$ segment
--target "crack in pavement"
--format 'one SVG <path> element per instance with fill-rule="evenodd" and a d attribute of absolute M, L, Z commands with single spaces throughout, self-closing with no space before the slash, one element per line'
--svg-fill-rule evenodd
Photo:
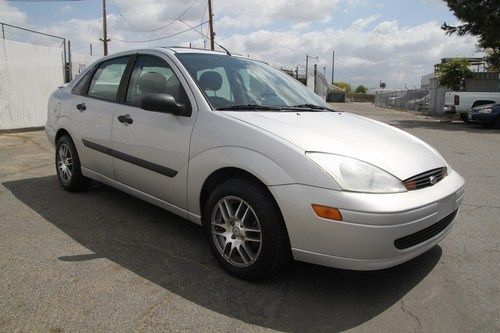
<path fill-rule="evenodd" d="M 404 302 L 403 297 L 400 302 L 400 307 L 403 312 L 409 315 L 414 318 L 417 322 L 420 328 L 422 328 L 422 324 L 420 320 L 417 315 L 416 315 L 406 308 Z"/>

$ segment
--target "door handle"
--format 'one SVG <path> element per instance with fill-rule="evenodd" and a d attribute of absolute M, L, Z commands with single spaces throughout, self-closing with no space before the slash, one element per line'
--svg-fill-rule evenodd
<path fill-rule="evenodd" d="M 122 123 L 132 124 L 133 123 L 133 119 L 131 118 L 129 114 L 125 114 L 127 115 L 122 115 L 118 116 L 118 120 Z"/>
<path fill-rule="evenodd" d="M 81 104 L 77 104 L 76 107 L 78 110 L 82 111 L 86 110 L 86 106 L 85 103 L 79 103 Z"/>

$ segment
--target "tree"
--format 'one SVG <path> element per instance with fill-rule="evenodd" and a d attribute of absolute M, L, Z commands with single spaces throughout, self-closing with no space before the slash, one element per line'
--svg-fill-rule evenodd
<path fill-rule="evenodd" d="M 334 82 L 333 84 L 338 87 L 345 91 L 346 92 L 351 92 L 351 87 L 349 83 L 340 81 L 338 82 Z"/>
<path fill-rule="evenodd" d="M 355 92 L 356 93 L 366 94 L 367 92 L 367 87 L 364 86 L 364 85 L 360 85 L 356 87 Z"/>
<path fill-rule="evenodd" d="M 440 86 L 447 87 L 455 90 L 459 90 L 462 83 L 464 79 L 470 77 L 472 74 L 472 70 L 469 68 L 470 64 L 469 60 L 465 58 L 455 58 L 443 62 L 437 66 L 436 72 L 439 82 Z"/>
<path fill-rule="evenodd" d="M 486 51 L 487 55 L 486 60 L 494 70 L 500 70 L 500 6 L 498 0 L 445 0 L 448 6 L 455 16 L 460 20 L 460 24 L 456 26 L 450 26 L 445 21 L 441 28 L 449 35 L 456 34 L 460 36 L 470 34 L 478 37 L 478 46 Z"/>

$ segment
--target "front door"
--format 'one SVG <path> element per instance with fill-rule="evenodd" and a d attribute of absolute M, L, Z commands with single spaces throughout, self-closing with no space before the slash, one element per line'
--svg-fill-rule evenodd
<path fill-rule="evenodd" d="M 81 165 L 86 168 L 112 179 L 115 178 L 113 167 L 112 158 L 108 151 L 112 146 L 112 126 L 113 116 L 115 112 L 120 105 L 116 103 L 117 101 L 120 83 L 130 57 L 126 56 L 102 62 L 93 75 L 88 88 L 88 92 L 75 96 L 74 100 L 76 111 L 73 113 L 76 119 L 78 135 L 80 139 L 75 142 L 78 149 Z"/>
<path fill-rule="evenodd" d="M 186 186 L 190 139 L 196 113 L 194 109 L 190 117 L 177 116 L 167 113 L 154 112 L 144 110 L 139 107 L 141 99 L 146 95 L 164 93 L 172 95 L 177 102 L 192 105 L 183 86 L 188 86 L 175 66 L 169 65 L 168 60 L 159 55 L 143 54 L 138 56 L 133 68 L 125 99 L 125 103 L 113 116 L 113 163 L 117 181 L 160 199 L 182 209 L 187 209 Z M 183 80 L 182 84 L 179 78 Z"/>

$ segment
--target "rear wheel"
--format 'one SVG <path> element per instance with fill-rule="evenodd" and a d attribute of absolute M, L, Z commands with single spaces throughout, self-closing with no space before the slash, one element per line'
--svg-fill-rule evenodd
<path fill-rule="evenodd" d="M 460 113 L 459 115 L 461 119 L 464 123 L 468 123 L 470 122 L 468 118 L 468 114 L 464 113 Z"/>
<path fill-rule="evenodd" d="M 247 279 L 260 279 L 277 272 L 289 263 L 291 256 L 290 245 L 285 225 L 280 213 L 266 189 L 261 185 L 245 179 L 232 179 L 221 184 L 211 193 L 205 206 L 204 215 L 204 224 L 209 242 L 213 253 L 220 265 L 228 272 L 240 278 Z"/>
<path fill-rule="evenodd" d="M 91 183 L 91 179 L 82 175 L 79 157 L 75 146 L 71 138 L 64 134 L 58 141 L 56 145 L 56 151 L 55 158 L 57 174 L 59 182 L 63 188 L 71 192 L 75 192 L 83 190 Z"/>

